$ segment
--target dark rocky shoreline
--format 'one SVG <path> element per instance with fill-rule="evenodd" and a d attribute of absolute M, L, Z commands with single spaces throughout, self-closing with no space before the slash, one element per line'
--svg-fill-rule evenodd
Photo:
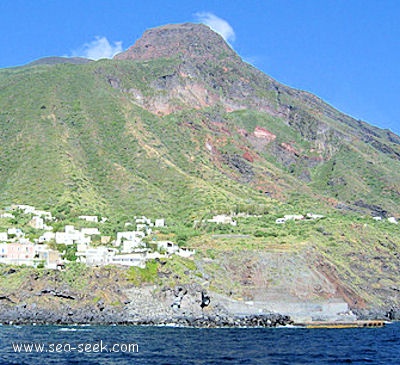
<path fill-rule="evenodd" d="M 345 313 L 339 317 L 345 320 L 380 320 L 387 321 L 400 320 L 400 308 L 395 304 L 389 304 L 384 307 L 356 308 L 347 306 L 346 302 L 325 301 L 309 306 L 307 301 L 289 301 L 297 298 L 283 296 L 276 302 L 265 300 L 261 302 L 247 302 L 243 300 L 236 300 L 229 296 L 214 292 L 195 282 L 176 285 L 134 285 L 126 279 L 126 274 L 122 269 L 98 268 L 89 269 L 75 273 L 52 271 L 37 272 L 26 269 L 7 268 L 3 275 L 7 278 L 0 294 L 0 324 L 20 324 L 77 325 L 81 324 L 100 325 L 173 325 L 185 327 L 272 327 L 289 325 L 318 319 L 334 321 L 338 314 Z M 19 285 L 8 285 L 19 281 Z M 299 307 L 302 311 L 299 318 Z"/>
<path fill-rule="evenodd" d="M 38 309 L 34 311 L 23 306 L 18 305 L 16 306 L 1 306 L 0 323 L 4 325 L 81 325 L 85 324 L 96 325 L 151 325 L 155 326 L 170 325 L 181 327 L 216 328 L 231 327 L 273 327 L 290 325 L 294 323 L 289 316 L 273 313 L 267 314 L 240 316 L 230 315 L 206 314 L 199 316 L 181 316 L 149 317 L 139 317 L 133 318 L 127 313 L 123 311 L 120 312 L 110 307 L 105 307 L 101 312 L 97 309 L 89 308 L 83 308 L 62 312 L 45 309 Z"/>
<path fill-rule="evenodd" d="M 139 325 L 162 326 L 192 327 L 205 328 L 268 327 L 286 326 L 296 324 L 289 316 L 276 313 L 262 314 L 238 315 L 214 312 L 199 314 L 180 315 L 179 312 L 172 316 L 169 312 L 164 316 L 132 316 L 128 311 L 116 309 L 109 306 L 73 308 L 75 309 L 52 310 L 41 308 L 32 308 L 31 306 L 6 304 L 0 305 L 0 324 L 5 325 L 97 325 Z M 379 310 L 375 309 L 365 310 L 356 310 L 357 320 L 379 320 L 396 321 L 400 320 L 400 309 L 393 308 L 389 311 Z"/>
<path fill-rule="evenodd" d="M 206 315 L 201 317 L 183 317 L 159 319 L 148 321 L 139 321 L 132 324 L 140 325 L 175 325 L 185 327 L 214 328 L 223 328 L 246 327 L 270 327 L 285 326 L 295 324 L 290 318 L 291 317 L 278 314 L 272 314 L 268 315 L 259 315 L 237 316 L 227 316 L 223 317 L 210 315 Z"/>
<path fill-rule="evenodd" d="M 352 311 L 357 315 L 357 319 L 360 320 L 379 320 L 396 321 L 400 321 L 400 308 L 396 308 L 392 307 L 388 309 L 353 309 Z"/>

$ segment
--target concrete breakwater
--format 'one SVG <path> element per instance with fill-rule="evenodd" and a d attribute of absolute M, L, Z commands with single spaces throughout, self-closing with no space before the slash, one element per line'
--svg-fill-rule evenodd
<path fill-rule="evenodd" d="M 242 316 L 242 317 L 231 315 L 224 316 L 214 315 L 206 315 L 199 317 L 184 317 L 162 318 L 152 320 L 138 321 L 133 324 L 142 325 L 173 325 L 186 327 L 187 326 L 191 327 L 210 328 L 237 327 L 273 327 L 290 325 L 294 324 L 290 317 L 274 313 L 271 314 L 255 315 Z"/>

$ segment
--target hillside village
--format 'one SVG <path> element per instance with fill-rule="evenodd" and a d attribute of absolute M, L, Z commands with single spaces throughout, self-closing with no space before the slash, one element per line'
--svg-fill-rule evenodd
<path fill-rule="evenodd" d="M 71 224 L 67 224 L 54 230 L 57 220 L 50 212 L 38 209 L 30 205 L 11 205 L 0 212 L 0 219 L 9 221 L 11 226 L 5 230 L 0 228 L 0 263 L 15 265 L 40 266 L 51 269 L 60 269 L 72 259 L 90 266 L 116 265 L 145 267 L 148 260 L 166 258 L 176 255 L 187 258 L 194 255 L 196 251 L 178 245 L 170 240 L 157 240 L 152 232 L 166 227 L 165 219 L 161 218 L 152 220 L 144 216 L 134 217 L 134 221 L 125 223 L 126 230 L 117 232 L 114 237 L 110 235 L 103 235 L 99 228 L 109 220 L 105 217 L 85 215 L 78 216 L 80 229 Z M 253 217 L 242 213 L 232 215 L 220 214 L 204 221 L 209 224 L 220 225 L 237 226 L 237 221 L 233 218 L 240 218 Z M 325 218 L 323 215 L 308 213 L 304 215 L 286 215 L 275 220 L 276 225 L 283 224 L 289 221 L 318 220 Z M 18 215 L 30 218 L 27 224 L 36 234 L 37 238 L 28 238 L 25 232 L 15 222 Z M 388 217 L 387 221 L 394 224 L 399 224 L 394 217 Z M 382 221 L 382 217 L 376 216 L 371 218 L 376 221 Z M 201 222 L 195 221 L 195 226 Z"/>
<path fill-rule="evenodd" d="M 0 230 L 0 264 L 23 265 L 53 269 L 61 269 L 70 261 L 76 261 L 91 266 L 118 265 L 144 268 L 148 260 L 164 258 L 168 260 L 173 254 L 186 258 L 195 255 L 195 250 L 180 246 L 169 240 L 157 240 L 153 232 L 166 227 L 165 219 L 159 218 L 153 221 L 145 216 L 134 217 L 134 221 L 125 223 L 126 230 L 116 232 L 115 236 L 103 235 L 100 228 L 109 220 L 105 217 L 82 215 L 78 217 L 80 229 L 71 224 L 66 224 L 60 228 L 59 223 L 55 231 L 54 226 L 58 223 L 56 218 L 48 211 L 38 210 L 32 205 L 13 205 L 0 211 L 0 219 L 6 220 L 11 223 L 9 228 Z M 307 215 L 286 215 L 275 220 L 275 224 L 283 224 L 289 221 L 316 220 L 326 218 L 322 215 L 307 213 Z M 207 224 L 237 226 L 237 221 L 233 217 L 244 218 L 243 214 L 238 214 L 234 216 L 222 214 L 207 220 Z M 30 219 L 26 225 L 36 233 L 36 238 L 29 237 L 16 223 L 16 217 L 21 215 Z M 388 222 L 396 224 L 399 222 L 393 217 L 389 217 Z M 372 217 L 376 221 L 382 220 L 382 217 Z"/>
<path fill-rule="evenodd" d="M 37 239 L 29 239 L 20 227 L 10 227 L 4 232 L 0 232 L 0 263 L 17 265 L 40 266 L 51 269 L 61 269 L 69 261 L 66 254 L 68 248 L 73 248 L 73 259 L 90 266 L 116 265 L 145 267 L 147 261 L 153 259 L 168 258 L 172 255 L 177 255 L 183 257 L 189 257 L 195 254 L 194 250 L 183 248 L 172 242 L 160 240 L 150 245 L 143 240 L 150 235 L 154 229 L 165 227 L 165 220 L 161 218 L 154 221 L 144 216 L 134 218 L 134 223 L 125 223 L 126 228 L 136 226 L 135 230 L 117 232 L 116 237 L 102 235 L 100 228 L 84 227 L 77 229 L 72 225 L 65 225 L 62 229 L 55 232 L 52 225 L 56 220 L 50 212 L 39 210 L 29 205 L 14 205 L 8 207 L 0 214 L 0 218 L 14 220 L 17 213 L 32 217 L 28 224 L 32 228 L 42 233 Z M 95 216 L 78 216 L 83 225 L 104 224 L 108 218 Z M 101 244 L 93 245 L 93 237 Z M 59 248 L 66 248 L 63 252 Z"/>

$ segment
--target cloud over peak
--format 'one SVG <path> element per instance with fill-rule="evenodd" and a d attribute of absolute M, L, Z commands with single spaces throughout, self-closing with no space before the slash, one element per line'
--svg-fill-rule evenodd
<path fill-rule="evenodd" d="M 219 34 L 228 42 L 235 42 L 235 33 L 231 25 L 225 20 L 219 17 L 212 13 L 208 12 L 200 12 L 195 14 L 196 19 L 200 22 L 208 26 L 213 30 Z"/>
<path fill-rule="evenodd" d="M 72 56 L 77 57 L 82 57 L 94 60 L 98 60 L 104 58 L 111 58 L 117 54 L 123 51 L 122 42 L 118 41 L 119 42 L 110 43 L 106 37 L 102 37 L 96 36 L 94 40 L 88 43 L 86 43 L 79 49 L 72 52 Z"/>

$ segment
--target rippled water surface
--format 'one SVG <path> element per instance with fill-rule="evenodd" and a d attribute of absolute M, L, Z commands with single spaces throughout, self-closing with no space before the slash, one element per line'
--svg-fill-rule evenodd
<path fill-rule="evenodd" d="M 289 328 L 267 329 L 203 329 L 160 327 L 90 326 L 72 327 L 50 326 L 0 326 L 0 364 L 58 364 L 158 364 L 280 364 L 400 364 L 400 322 L 381 328 L 351 329 L 311 329 Z M 119 352 L 109 352 L 113 349 Z M 18 346 L 22 352 L 18 352 Z"/>

